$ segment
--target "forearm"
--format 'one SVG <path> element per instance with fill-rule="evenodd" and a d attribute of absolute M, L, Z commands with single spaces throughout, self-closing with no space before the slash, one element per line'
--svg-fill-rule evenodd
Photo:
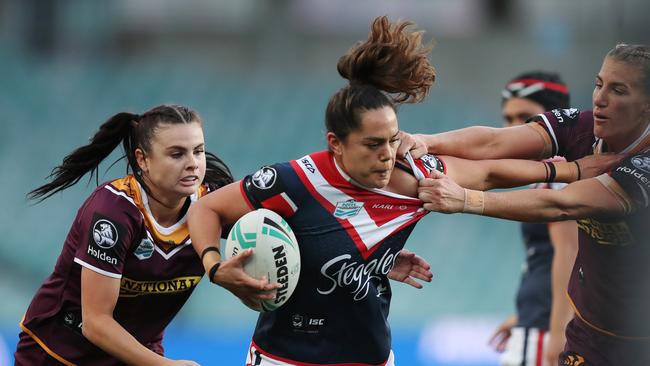
<path fill-rule="evenodd" d="M 430 153 L 448 155 L 476 160 L 487 159 L 515 158 L 524 159 L 538 159 L 544 143 L 533 129 L 523 126 L 508 128 L 497 128 L 481 126 L 474 126 L 466 128 L 430 135 L 418 135 L 426 144 Z"/>
<path fill-rule="evenodd" d="M 137 340 L 109 315 L 97 315 L 90 319 L 84 318 L 82 325 L 83 334 L 87 339 L 98 347 L 127 364 L 136 365 L 164 365 L 170 361 L 150 350 L 137 341 Z"/>
<path fill-rule="evenodd" d="M 524 222 L 540 222 L 561 221 L 571 219 L 580 211 L 579 207 L 574 206 L 557 195 L 557 191 L 541 189 L 526 189 L 517 191 L 501 192 L 484 192 L 484 204 L 483 215 L 488 216 Z"/>
<path fill-rule="evenodd" d="M 568 283 L 578 250 L 578 243 L 577 226 L 574 220 L 550 224 L 549 231 L 551 241 L 554 251 L 551 274 L 552 296 L 552 305 L 550 321 L 550 331 L 552 337 L 559 337 L 563 338 L 566 325 L 573 317 L 573 311 L 567 299 L 566 294 Z"/>
<path fill-rule="evenodd" d="M 495 188 L 505 188 L 516 187 L 541 182 L 549 181 L 570 183 L 576 180 L 578 176 L 575 163 L 560 162 L 554 163 L 546 163 L 534 161 L 513 159 L 505 159 L 501 160 L 493 160 L 485 161 L 487 168 L 487 173 L 483 183 L 483 190 L 487 190 Z"/>
<path fill-rule="evenodd" d="M 215 247 L 219 248 L 220 244 L 221 230 L 221 220 L 219 216 L 205 204 L 199 200 L 190 209 L 188 213 L 188 225 L 193 246 L 197 254 L 201 255 L 207 247 Z M 220 252 L 214 251 L 208 251 L 203 259 L 203 265 L 207 273 L 213 265 L 221 259 Z"/>

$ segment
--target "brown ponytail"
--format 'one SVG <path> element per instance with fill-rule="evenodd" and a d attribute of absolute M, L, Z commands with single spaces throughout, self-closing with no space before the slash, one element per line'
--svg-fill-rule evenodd
<path fill-rule="evenodd" d="M 139 148 L 145 151 L 150 151 L 152 139 L 158 126 L 163 123 L 170 124 L 202 123 L 199 115 L 194 111 L 184 106 L 172 105 L 161 105 L 150 110 L 141 115 L 123 112 L 115 115 L 101 125 L 98 132 L 93 136 L 88 144 L 75 150 L 64 158 L 62 164 L 53 169 L 49 177 L 51 181 L 29 192 L 27 198 L 42 200 L 77 183 L 88 172 L 97 179 L 98 165 L 122 142 L 127 164 L 127 172 L 135 172 L 135 177 L 149 195 L 150 191 L 141 177 L 135 154 L 135 149 Z M 233 182 L 233 177 L 228 167 L 223 161 L 213 154 L 206 152 L 206 174 L 203 182 L 217 188 Z"/>
<path fill-rule="evenodd" d="M 358 128 L 360 123 L 360 115 L 362 111 L 376 109 L 388 106 L 395 109 L 395 104 L 420 102 L 424 99 L 435 80 L 435 71 L 427 57 L 433 46 L 422 44 L 423 31 L 410 31 L 411 22 L 403 21 L 392 24 L 385 15 L 373 21 L 368 39 L 353 46 L 338 61 L 337 68 L 340 75 L 350 81 L 349 85 L 339 90 L 330 98 L 326 111 L 325 123 L 328 132 L 332 132 L 341 139 L 345 139 L 350 132 Z"/>

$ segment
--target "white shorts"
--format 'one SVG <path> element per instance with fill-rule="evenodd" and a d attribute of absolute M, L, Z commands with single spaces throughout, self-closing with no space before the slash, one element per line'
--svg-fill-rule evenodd
<path fill-rule="evenodd" d="M 246 366 L 303 366 L 320 365 L 322 364 L 295 363 L 290 363 L 285 360 L 275 357 L 268 355 L 257 349 L 255 345 L 251 342 L 249 349 L 247 353 L 246 362 Z M 388 361 L 381 366 L 395 366 L 394 359 L 394 355 L 391 349 Z M 354 365 L 363 366 L 367 364 L 345 364 L 348 365 Z"/>
<path fill-rule="evenodd" d="M 511 335 L 507 342 L 505 350 L 500 359 L 500 366 L 541 366 L 545 365 L 544 356 L 545 350 L 549 339 L 549 335 L 547 331 L 535 328 L 530 328 L 514 327 L 511 332 Z"/>

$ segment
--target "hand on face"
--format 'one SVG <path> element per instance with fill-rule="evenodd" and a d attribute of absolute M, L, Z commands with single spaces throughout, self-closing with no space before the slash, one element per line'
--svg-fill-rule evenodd
<path fill-rule="evenodd" d="M 406 153 L 410 151 L 412 157 L 416 159 L 424 155 L 428 152 L 427 146 L 424 140 L 421 135 L 417 134 L 410 134 L 404 131 L 400 131 L 398 136 L 400 140 L 400 144 L 397 150 L 397 157 L 401 158 L 405 157 Z"/>
<path fill-rule="evenodd" d="M 253 249 L 249 249 L 239 254 L 222 262 L 214 277 L 214 281 L 219 285 L 227 289 L 240 299 L 245 305 L 254 310 L 260 311 L 260 305 L 259 300 L 270 300 L 275 298 L 276 290 L 282 286 L 278 283 L 268 283 L 267 278 L 256 279 L 248 275 L 244 270 L 244 265 L 249 259 L 253 253 Z"/>
<path fill-rule="evenodd" d="M 419 181 L 418 194 L 418 198 L 425 202 L 424 208 L 431 211 L 446 213 L 451 213 L 462 212 L 465 204 L 465 190 L 450 178 L 443 174 L 434 170 L 432 173 L 432 178 L 426 178 Z"/>

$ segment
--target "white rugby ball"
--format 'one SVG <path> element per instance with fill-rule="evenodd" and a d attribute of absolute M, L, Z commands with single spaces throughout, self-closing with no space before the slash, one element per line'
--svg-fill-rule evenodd
<path fill-rule="evenodd" d="M 299 247 L 293 231 L 282 217 L 273 211 L 266 209 L 258 209 L 246 214 L 236 221 L 228 235 L 223 252 L 224 259 L 230 259 L 245 250 L 252 248 L 253 254 L 244 266 L 245 272 L 252 277 L 259 279 L 265 275 L 270 283 L 278 282 L 283 286 L 277 290 L 276 299 L 260 301 L 260 311 L 265 312 L 272 311 L 283 305 L 291 297 L 299 279 L 301 265 Z"/>

